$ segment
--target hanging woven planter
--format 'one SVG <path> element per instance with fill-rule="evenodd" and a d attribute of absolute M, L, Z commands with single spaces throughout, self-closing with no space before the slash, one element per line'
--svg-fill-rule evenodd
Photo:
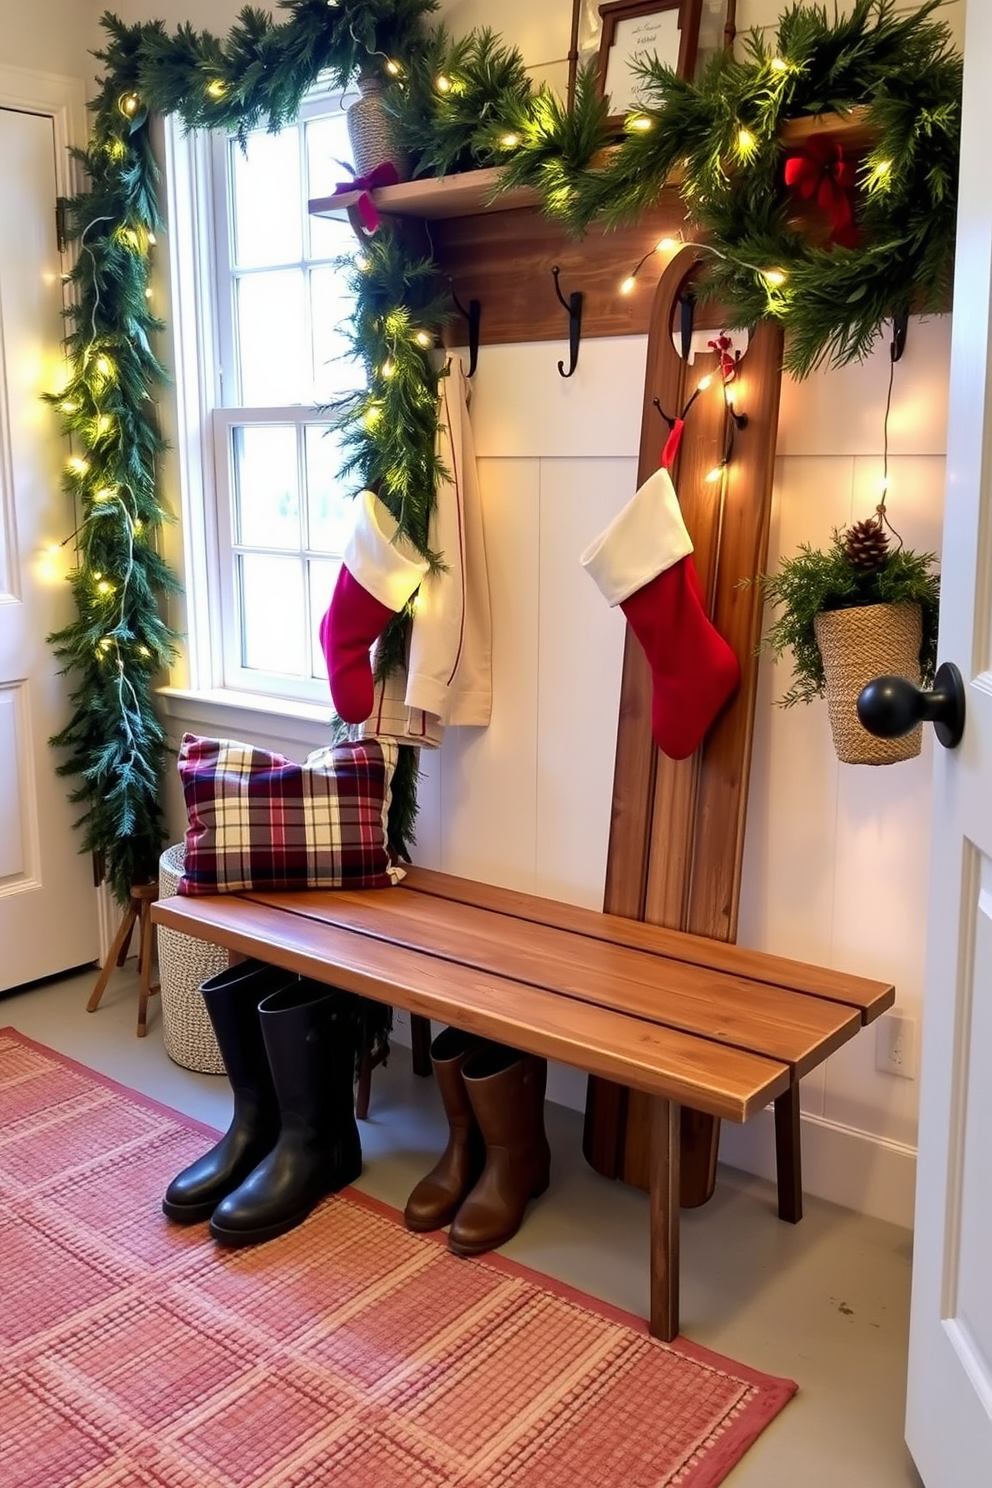
<path fill-rule="evenodd" d="M 398 181 L 409 181 L 412 169 L 409 154 L 399 146 L 396 122 L 384 107 L 384 94 L 388 85 L 381 73 L 370 71 L 359 74 L 357 82 L 360 96 L 347 110 L 347 126 L 356 176 L 363 177 L 368 175 L 379 165 L 389 160 L 395 167 Z"/>
<path fill-rule="evenodd" d="M 920 660 L 922 626 L 920 604 L 878 604 L 825 611 L 815 617 L 814 629 L 826 676 L 826 694 L 834 748 L 841 763 L 888 765 L 920 755 L 923 728 L 921 724 L 900 738 L 881 739 L 865 730 L 857 718 L 856 701 L 864 686 L 879 675 L 902 675 L 919 685 L 921 679 Z"/>

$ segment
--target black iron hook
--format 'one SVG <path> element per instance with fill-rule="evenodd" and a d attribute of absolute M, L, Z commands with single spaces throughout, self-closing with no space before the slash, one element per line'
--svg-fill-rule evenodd
<path fill-rule="evenodd" d="M 890 356 L 893 363 L 898 362 L 901 358 L 905 350 L 908 327 L 909 312 L 904 310 L 893 315 L 893 338 L 890 348 Z"/>
<path fill-rule="evenodd" d="M 554 264 L 551 271 L 555 282 L 555 291 L 560 303 L 567 310 L 569 317 L 569 346 L 570 360 L 567 372 L 561 359 L 558 363 L 558 370 L 560 375 L 565 378 L 571 377 L 576 370 L 581 330 L 581 321 L 583 297 L 582 292 L 576 291 L 571 293 L 567 302 L 561 292 L 559 282 L 560 267 Z"/>
<path fill-rule="evenodd" d="M 691 290 L 687 289 L 679 296 L 680 320 L 681 357 L 687 364 L 690 360 L 694 325 L 695 299 Z"/>
<path fill-rule="evenodd" d="M 450 291 L 452 300 L 456 308 L 465 319 L 468 325 L 469 367 L 467 375 L 470 379 L 474 374 L 477 367 L 480 340 L 481 302 L 477 299 L 471 298 L 467 308 L 462 304 L 451 285 Z"/>

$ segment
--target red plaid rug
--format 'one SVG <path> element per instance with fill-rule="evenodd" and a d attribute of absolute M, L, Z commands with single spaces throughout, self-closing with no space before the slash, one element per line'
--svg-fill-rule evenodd
<path fill-rule="evenodd" d="M 239 1251 L 219 1250 L 201 1226 L 179 1229 L 160 1215 L 160 1197 L 170 1177 L 205 1149 L 206 1129 L 6 1029 L 0 1033 L 0 1474 L 4 1488 L 542 1488 L 714 1488 L 796 1389 L 684 1341 L 670 1347 L 650 1338 L 642 1322 L 498 1257 L 465 1262 L 450 1255 L 440 1240 L 407 1233 L 394 1212 L 352 1191 L 325 1201 L 301 1228 L 269 1244 Z"/>

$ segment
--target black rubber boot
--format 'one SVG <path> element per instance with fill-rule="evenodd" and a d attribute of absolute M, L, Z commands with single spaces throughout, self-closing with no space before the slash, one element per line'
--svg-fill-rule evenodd
<path fill-rule="evenodd" d="M 359 1000 L 348 994 L 314 982 L 302 981 L 267 998 L 259 1007 L 259 1017 L 280 1110 L 281 1131 L 274 1147 L 242 1184 L 215 1209 L 209 1226 L 212 1236 L 226 1246 L 242 1246 L 270 1240 L 301 1223 L 323 1197 L 340 1189 L 361 1175 L 362 1155 L 354 1104 L 355 1055 L 359 1023 Z"/>
<path fill-rule="evenodd" d="M 234 1113 L 230 1127 L 217 1144 L 170 1183 L 162 1203 L 163 1212 L 175 1222 L 190 1224 L 208 1219 L 219 1202 L 238 1187 L 276 1143 L 280 1128 L 279 1109 L 257 1011 L 262 1000 L 280 988 L 299 984 L 299 977 L 257 961 L 244 961 L 206 980 L 200 988 L 234 1095 Z"/>

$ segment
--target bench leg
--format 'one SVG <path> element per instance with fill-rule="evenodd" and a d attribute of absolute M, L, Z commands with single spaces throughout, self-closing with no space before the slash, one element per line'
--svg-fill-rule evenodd
<path fill-rule="evenodd" d="M 421 1015 L 411 1014 L 412 1062 L 414 1073 L 420 1076 L 431 1076 L 432 1066 L 430 1057 L 431 1035 L 431 1026 L 430 1019 Z"/>
<path fill-rule="evenodd" d="M 796 1223 L 802 1218 L 803 1201 L 802 1186 L 799 1085 L 796 1081 L 774 1101 L 778 1208 L 779 1217 L 785 1222 Z"/>
<path fill-rule="evenodd" d="M 650 1334 L 665 1341 L 671 1341 L 679 1332 L 680 1108 L 679 1103 L 654 1096 L 651 1101 L 651 1147 L 649 1199 L 650 1209 Z"/>

